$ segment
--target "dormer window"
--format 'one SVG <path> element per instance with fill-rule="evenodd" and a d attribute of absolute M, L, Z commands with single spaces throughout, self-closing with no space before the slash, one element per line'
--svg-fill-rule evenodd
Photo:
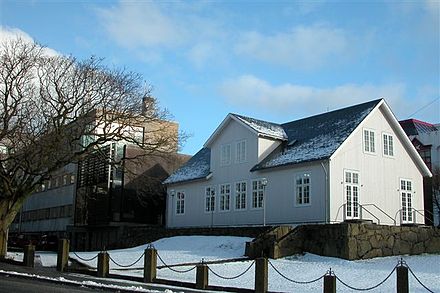
<path fill-rule="evenodd" d="M 237 142 L 236 147 L 236 163 L 242 163 L 246 161 L 246 140 L 242 140 L 242 141 Z"/>
<path fill-rule="evenodd" d="M 221 146 L 221 155 L 220 162 L 221 166 L 231 165 L 231 144 L 225 144 Z"/>

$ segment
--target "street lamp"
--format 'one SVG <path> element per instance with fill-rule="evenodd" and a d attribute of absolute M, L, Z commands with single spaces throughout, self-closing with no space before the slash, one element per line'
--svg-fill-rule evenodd
<path fill-rule="evenodd" d="M 266 224 L 266 187 L 268 182 L 266 178 L 262 178 L 261 180 L 261 184 L 263 187 L 263 226 L 267 225 Z"/>
<path fill-rule="evenodd" d="M 170 215 L 169 214 L 170 223 L 173 218 L 174 214 L 174 204 L 175 190 L 170 190 L 169 194 L 170 194 L 171 200 Z"/>

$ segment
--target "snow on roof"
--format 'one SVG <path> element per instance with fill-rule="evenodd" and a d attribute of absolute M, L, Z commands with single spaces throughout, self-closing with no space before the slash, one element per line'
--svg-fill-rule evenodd
<path fill-rule="evenodd" d="M 338 110 L 286 123 L 282 125 L 288 137 L 288 142 L 284 149 L 275 151 L 259 164 L 253 167 L 251 171 L 264 169 L 305 162 L 329 158 L 339 147 L 362 121 L 373 109 L 381 100 L 373 101 Z"/>
<path fill-rule="evenodd" d="M 198 152 L 185 164 L 168 177 L 164 182 L 164 184 L 171 184 L 180 182 L 189 181 L 206 178 L 210 173 L 210 153 L 211 153 L 209 148 L 203 148 Z"/>
<path fill-rule="evenodd" d="M 282 126 L 278 124 L 257 119 L 240 115 L 234 114 L 230 114 L 232 115 L 253 129 L 260 134 L 279 139 L 286 140 L 287 136 Z"/>
<path fill-rule="evenodd" d="M 298 120 L 282 124 L 277 124 L 235 114 L 230 114 L 232 115 L 259 133 L 267 136 L 284 140 L 283 149 L 277 149 L 260 163 L 254 166 L 250 171 L 253 171 L 282 166 L 329 158 L 374 108 L 379 104 L 381 100 L 375 100 L 369 102 Z M 188 181 L 205 178 L 210 174 L 210 148 L 203 148 L 183 166 L 166 179 L 164 183 L 168 184 Z"/>

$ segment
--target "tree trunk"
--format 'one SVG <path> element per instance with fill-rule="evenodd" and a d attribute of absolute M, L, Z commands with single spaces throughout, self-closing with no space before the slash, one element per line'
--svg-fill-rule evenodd
<path fill-rule="evenodd" d="M 8 233 L 9 227 L 13 221 L 15 217 L 19 211 L 24 200 L 24 196 L 23 198 L 13 204 L 6 200 L 0 203 L 0 258 L 6 258 L 7 249 Z"/>
<path fill-rule="evenodd" d="M 0 228 L 0 259 L 5 258 L 7 253 L 8 232 L 8 229 L 4 229 L 3 225 L 1 225 Z"/>

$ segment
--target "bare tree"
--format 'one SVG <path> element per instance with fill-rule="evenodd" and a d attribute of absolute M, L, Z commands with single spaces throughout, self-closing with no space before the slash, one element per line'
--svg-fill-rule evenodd
<path fill-rule="evenodd" d="M 7 248 L 7 231 L 26 198 L 30 195 L 57 170 L 69 163 L 78 161 L 82 157 L 110 142 L 122 141 L 135 145 L 144 150 L 143 154 L 176 152 L 177 147 L 176 124 L 166 122 L 167 113 L 158 109 L 155 98 L 150 97 L 150 87 L 146 86 L 140 75 L 123 69 L 114 69 L 104 66 L 102 60 L 93 57 L 83 62 L 69 56 L 46 56 L 43 46 L 18 39 L 6 41 L 0 44 L 0 257 L 5 257 Z"/>

